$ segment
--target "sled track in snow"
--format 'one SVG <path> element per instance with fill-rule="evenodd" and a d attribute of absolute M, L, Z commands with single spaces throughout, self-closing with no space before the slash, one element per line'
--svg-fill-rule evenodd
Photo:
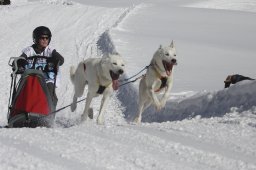
<path fill-rule="evenodd" d="M 203 141 L 196 140 L 189 136 L 178 135 L 178 134 L 174 132 L 177 130 L 172 130 L 167 132 L 163 130 L 160 130 L 152 128 L 141 126 L 127 125 L 129 126 L 123 126 L 126 128 L 138 131 L 144 134 L 146 134 L 152 136 L 152 135 L 165 141 L 168 142 L 180 144 L 186 147 L 194 149 L 199 151 L 199 155 L 201 150 L 204 153 L 209 153 L 215 155 L 219 155 L 223 157 L 224 158 L 230 159 L 236 161 L 242 161 L 246 163 L 253 164 L 255 164 L 255 159 L 253 155 L 252 156 L 226 148 L 218 144 L 205 142 Z M 180 131 L 179 134 L 181 134 Z"/>
<path fill-rule="evenodd" d="M 70 159 L 67 159 L 58 154 L 51 152 L 46 151 L 37 146 L 30 144 L 21 140 L 16 139 L 14 140 L 8 137 L 6 137 L 0 136 L 0 143 L 9 147 L 10 148 L 14 148 L 18 150 L 28 154 L 29 155 L 40 159 L 61 167 L 64 169 L 69 169 L 84 170 L 85 166 L 88 169 L 101 169 L 101 168 L 91 165 L 82 163 L 78 161 Z"/>
<path fill-rule="evenodd" d="M 98 49 L 100 49 L 103 55 L 109 54 L 112 53 L 117 52 L 114 44 L 109 33 L 109 32 L 111 29 L 117 27 L 129 14 L 132 11 L 136 8 L 136 6 L 132 6 L 132 7 L 126 9 L 120 16 L 117 20 L 112 26 L 109 31 L 108 29 L 100 35 L 98 39 L 97 44 Z"/>

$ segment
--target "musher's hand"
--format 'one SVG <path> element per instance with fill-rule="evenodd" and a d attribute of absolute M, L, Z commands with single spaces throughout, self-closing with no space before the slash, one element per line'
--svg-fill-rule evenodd
<path fill-rule="evenodd" d="M 13 60 L 12 66 L 12 70 L 15 71 L 17 69 L 17 70 L 16 74 L 22 74 L 25 70 L 25 66 L 29 63 L 23 58 L 19 58 L 21 59 L 18 59 L 14 61 Z M 15 61 L 17 64 L 17 68 L 16 67 L 14 63 Z"/>

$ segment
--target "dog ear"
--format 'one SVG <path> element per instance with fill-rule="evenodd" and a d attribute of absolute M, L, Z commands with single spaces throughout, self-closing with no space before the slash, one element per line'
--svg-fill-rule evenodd
<path fill-rule="evenodd" d="M 162 45 L 161 46 L 160 44 L 159 49 L 162 49 Z"/>
<path fill-rule="evenodd" d="M 171 48 L 174 48 L 174 42 L 173 39 L 170 45 Z"/>

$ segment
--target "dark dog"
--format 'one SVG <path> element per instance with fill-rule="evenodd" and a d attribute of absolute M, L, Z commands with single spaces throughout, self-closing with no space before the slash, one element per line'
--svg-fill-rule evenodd
<path fill-rule="evenodd" d="M 225 84 L 225 88 L 227 88 L 231 85 L 229 84 L 234 84 L 241 81 L 246 80 L 256 80 L 249 77 L 247 77 L 237 74 L 234 75 L 229 75 L 224 82 Z"/>
<path fill-rule="evenodd" d="M 10 0 L 0 0 L 0 5 L 10 5 L 11 4 Z"/>

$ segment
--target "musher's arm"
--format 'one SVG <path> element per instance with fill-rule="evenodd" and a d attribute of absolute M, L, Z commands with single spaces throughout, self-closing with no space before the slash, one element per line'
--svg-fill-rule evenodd
<path fill-rule="evenodd" d="M 64 61 L 64 59 L 61 54 L 60 54 L 55 50 L 53 50 L 52 55 L 53 60 L 58 61 L 59 61 L 59 64 L 60 66 L 63 65 Z"/>
<path fill-rule="evenodd" d="M 27 55 L 24 53 L 23 53 L 18 57 L 22 57 L 26 59 L 27 59 Z"/>

